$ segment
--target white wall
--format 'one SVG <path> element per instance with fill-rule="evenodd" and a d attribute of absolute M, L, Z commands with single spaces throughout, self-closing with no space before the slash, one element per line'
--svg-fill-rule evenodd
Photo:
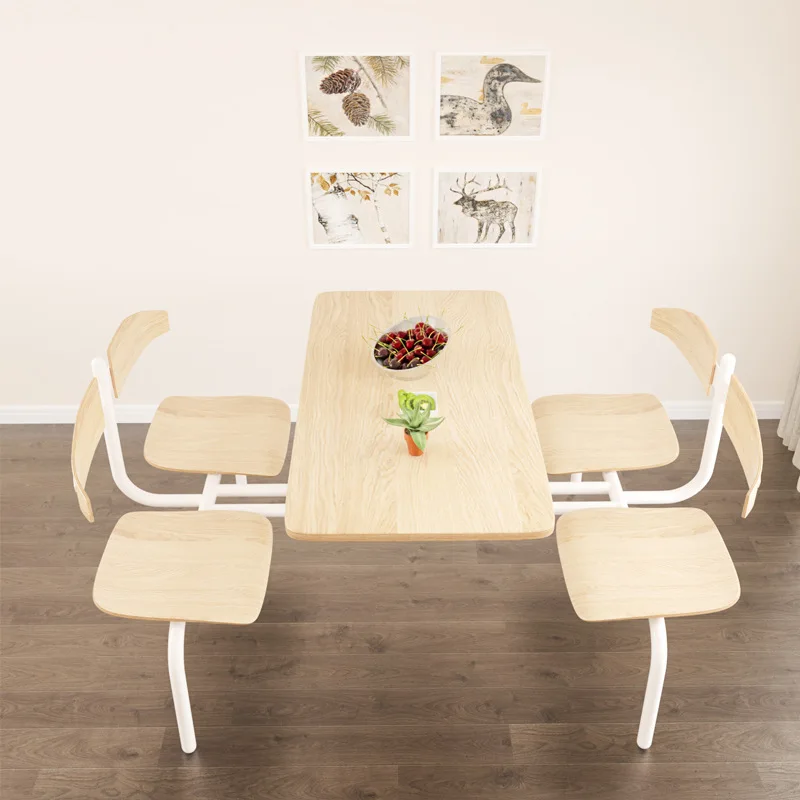
<path fill-rule="evenodd" d="M 652 305 L 682 305 L 703 315 L 724 347 L 738 354 L 742 380 L 755 400 L 781 400 L 800 339 L 797 311 L 800 294 L 800 112 L 799 3 L 794 0 L 506 0 L 504 4 L 475 0 L 310 0 L 278 3 L 267 0 L 0 0 L 0 236 L 2 369 L 0 404 L 77 404 L 89 378 L 89 365 L 125 314 L 144 308 L 169 308 L 174 332 L 155 343 L 131 378 L 124 401 L 148 404 L 169 393 L 266 393 L 297 401 L 311 301 L 319 290 L 393 287 L 492 288 L 505 293 L 511 305 L 530 395 L 563 391 L 653 391 L 669 401 L 700 398 L 696 379 L 677 353 L 646 326 Z M 412 52 L 416 56 L 417 140 L 409 143 L 303 142 L 301 134 L 298 63 L 300 51 Z M 433 141 L 434 52 L 544 49 L 552 52 L 548 131 L 544 142 Z M 303 178 L 307 162 L 350 165 L 359 159 L 414 168 L 416 242 L 411 251 L 309 251 L 306 242 Z M 544 168 L 539 247 L 525 251 L 433 250 L 431 244 L 432 169 L 470 163 L 514 167 L 537 163 Z"/>

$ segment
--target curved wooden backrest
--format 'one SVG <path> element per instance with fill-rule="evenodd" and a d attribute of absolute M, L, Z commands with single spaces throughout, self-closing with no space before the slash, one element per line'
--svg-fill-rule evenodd
<path fill-rule="evenodd" d="M 650 328 L 670 338 L 688 361 L 703 384 L 707 395 L 710 391 L 713 382 L 718 354 L 718 346 L 703 320 L 693 313 L 677 308 L 657 308 L 652 311 Z"/>
<path fill-rule="evenodd" d="M 743 508 L 742 517 L 747 517 L 753 507 L 762 476 L 763 462 L 763 449 L 757 417 L 751 401 L 738 378 L 734 374 L 729 388 L 724 413 L 724 426 L 733 444 L 743 468 L 748 486 L 748 491 Z"/>
<path fill-rule="evenodd" d="M 93 379 L 88 388 L 79 407 L 74 427 L 72 443 L 71 460 L 73 483 L 81 511 L 89 522 L 94 522 L 94 516 L 91 502 L 85 488 L 88 475 L 95 452 L 104 429 L 104 420 L 97 379 Z"/>
<path fill-rule="evenodd" d="M 108 360 L 115 396 L 119 398 L 125 382 L 131 370 L 145 348 L 157 337 L 169 331 L 168 315 L 166 311 L 140 311 L 124 319 L 112 338 L 107 350 Z"/>

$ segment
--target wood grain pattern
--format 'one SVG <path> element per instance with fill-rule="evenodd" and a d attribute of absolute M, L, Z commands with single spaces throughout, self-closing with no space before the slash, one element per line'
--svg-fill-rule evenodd
<path fill-rule="evenodd" d="M 800 795 L 800 763 L 762 763 L 757 765 L 758 772 L 764 791 L 764 796 L 770 800 L 793 800 Z"/>
<path fill-rule="evenodd" d="M 274 477 L 282 470 L 286 457 L 291 425 L 289 406 L 276 398 L 247 396 L 229 397 L 188 397 L 172 396 L 162 401 L 155 414 L 144 445 L 144 459 L 153 466 L 163 470 L 193 473 Z"/>
<path fill-rule="evenodd" d="M 216 767 L 269 767 L 295 765 L 328 766 L 355 764 L 366 766 L 412 763 L 488 764 L 512 760 L 509 726 L 504 725 L 452 726 L 411 725 L 407 726 L 357 725 L 343 726 L 301 726 L 276 729 L 259 727 L 197 728 L 197 739 L 205 743 L 203 758 L 205 765 Z M 159 766 L 172 767 L 185 763 L 176 731 L 166 733 Z"/>
<path fill-rule="evenodd" d="M 272 549 L 272 529 L 268 519 L 248 512 L 190 511 L 186 512 L 136 512 L 125 515 L 114 528 L 98 568 L 93 591 L 93 600 L 99 609 L 114 616 L 151 620 L 248 624 L 258 617 L 266 592 Z"/>
<path fill-rule="evenodd" d="M 167 311 L 142 311 L 131 315 L 124 319 L 113 336 L 107 348 L 107 358 L 115 395 L 119 399 L 128 376 L 144 349 L 156 338 L 168 332 L 170 328 Z"/>
<path fill-rule="evenodd" d="M 422 660 L 418 655 L 294 655 L 186 656 L 187 675 L 193 690 L 231 692 L 245 689 L 269 692 L 275 690 L 357 688 L 452 688 L 456 687 L 531 688 L 607 688 L 646 679 L 649 661 L 646 651 L 618 653 L 561 652 L 556 659 L 551 652 L 512 654 L 438 654 Z M 43 691 L 120 691 L 161 690 L 169 687 L 162 659 L 105 658 L 89 666 L 80 658 L 65 658 L 56 663 L 42 659 L 16 658 L 3 660 L 6 690 L 19 692 L 35 684 Z M 715 652 L 697 663 L 679 661 L 677 665 L 670 665 L 670 681 L 672 686 L 701 686 L 709 684 L 796 686 L 800 681 L 796 652 L 766 654 L 757 651 L 743 653 Z"/>
<path fill-rule="evenodd" d="M 567 770 L 561 765 L 536 764 L 532 766 L 515 764 L 458 767 L 446 766 L 399 766 L 399 784 L 404 795 L 422 800 L 511 800 L 602 800 L 664 800 L 668 798 L 724 798 L 728 800 L 752 800 L 754 788 L 759 782 L 756 768 L 751 764 L 698 764 L 672 765 L 623 763 L 619 764 L 571 764 Z"/>
<path fill-rule="evenodd" d="M 72 425 L 0 427 L 0 593 L 2 602 L 0 723 L 6 752 L 0 774 L 2 800 L 94 800 L 259 799 L 296 800 L 494 800 L 555 797 L 559 800 L 797 800 L 800 748 L 791 733 L 800 716 L 800 504 L 796 470 L 771 421 L 761 421 L 764 466 L 758 506 L 745 521 L 739 517 L 747 488 L 733 444 L 724 435 L 712 482 L 689 503 L 710 512 L 736 565 L 743 592 L 738 604 L 721 613 L 669 622 L 669 667 L 654 747 L 645 755 L 633 744 L 648 665 L 648 629 L 646 621 L 583 622 L 576 616 L 564 587 L 558 583 L 557 537 L 526 541 L 446 542 L 305 542 L 286 537 L 282 520 L 274 520 L 274 547 L 267 601 L 254 625 L 189 624 L 186 633 L 187 672 L 201 748 L 189 758 L 179 751 L 165 661 L 167 625 L 106 616 L 93 605 L 88 584 L 117 518 L 135 508 L 113 485 L 104 448 L 98 448 L 88 480 L 97 523 L 88 526 L 75 502 L 69 471 Z M 705 428 L 704 423 L 676 422 L 682 453 L 671 466 L 621 476 L 626 489 L 657 489 L 678 485 L 698 466 Z M 141 457 L 146 425 L 121 425 L 129 473 L 147 490 L 162 492 L 198 492 L 203 478 L 153 470 Z M 540 752 L 539 736 L 553 745 Z"/>
<path fill-rule="evenodd" d="M 352 292 L 322 294 L 317 298 L 312 317 L 287 500 L 286 530 L 293 538 L 355 540 L 538 538 L 552 534 L 554 518 L 540 446 L 529 409 L 508 309 L 502 295 L 490 292 Z M 422 381 L 400 382 L 375 369 L 369 345 L 362 340 L 373 328 L 384 329 L 405 316 L 429 314 L 443 315 L 453 331 L 440 365 Z M 382 421 L 396 412 L 398 388 L 437 391 L 440 412 L 447 420 L 432 435 L 424 458 L 408 458 L 399 432 Z M 482 413 L 488 405 L 498 413 Z"/>
<path fill-rule="evenodd" d="M 397 800 L 397 766 L 358 767 L 354 766 L 336 767 L 305 766 L 295 767 L 207 768 L 202 765 L 192 768 L 180 767 L 159 769 L 147 768 L 113 770 L 107 769 L 84 770 L 74 769 L 48 770 L 38 775 L 35 785 L 37 798 L 57 798 L 61 800 L 107 800 L 111 798 L 124 798 L 132 800 L 175 800 L 180 797 L 195 800 L 316 800 L 323 798 L 327 800 Z"/>
<path fill-rule="evenodd" d="M 164 734 L 164 728 L 132 728 L 84 729 L 5 729 L 0 744 L 0 766 L 4 769 L 23 769 L 56 768 L 72 765 L 88 768 L 132 766 L 136 765 L 155 766 L 160 756 Z"/>
<path fill-rule="evenodd" d="M 716 612 L 734 605 L 740 597 L 740 586 L 736 570 L 717 528 L 705 512 L 692 508 L 625 509 L 587 509 L 566 514 L 559 520 L 557 541 L 568 592 L 576 612 L 581 619 L 595 621 L 683 616 Z"/>
<path fill-rule="evenodd" d="M 652 311 L 650 328 L 668 337 L 678 348 L 692 367 L 702 384 L 706 394 L 710 393 L 718 358 L 718 345 L 704 321 L 694 313 L 678 308 L 656 308 Z"/>
<path fill-rule="evenodd" d="M 747 517 L 754 505 L 757 491 L 761 483 L 764 457 L 758 420 L 753 406 L 738 377 L 734 375 L 730 385 L 724 415 L 724 426 L 733 444 L 745 473 L 748 489 L 742 511 L 742 517 Z"/>
<path fill-rule="evenodd" d="M 679 453 L 678 441 L 667 412 L 655 396 L 647 394 L 615 395 L 554 395 L 539 398 L 533 402 L 532 407 L 548 473 L 554 475 L 611 471 L 640 470 L 663 466 L 675 461 Z"/>
<path fill-rule="evenodd" d="M 73 484 L 81 511 L 89 522 L 94 522 L 94 513 L 91 501 L 86 490 L 86 485 L 93 458 L 104 429 L 104 419 L 101 405 L 97 380 L 92 379 L 79 407 L 74 428 L 71 456 L 71 464 Z"/>
<path fill-rule="evenodd" d="M 800 721 L 767 723 L 751 722 L 720 722 L 695 725 L 688 723 L 660 723 L 657 730 L 657 743 L 646 753 L 650 763 L 712 763 L 730 760 L 750 762 L 768 761 L 783 762 L 796 762 L 800 748 Z M 636 743 L 636 724 L 591 723 L 582 725 L 532 725 L 510 726 L 515 763 L 538 764 L 568 764 L 572 763 L 599 764 L 640 761 L 643 756 Z"/>

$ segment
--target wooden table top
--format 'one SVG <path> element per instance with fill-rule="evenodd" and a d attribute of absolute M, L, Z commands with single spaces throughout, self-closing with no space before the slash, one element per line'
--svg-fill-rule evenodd
<path fill-rule="evenodd" d="M 554 513 L 542 454 L 522 375 L 510 317 L 503 295 L 484 291 L 446 292 L 335 292 L 318 295 L 313 311 L 288 485 L 286 531 L 293 538 L 323 541 L 472 540 L 534 539 L 549 536 L 554 528 Z M 443 317 L 451 331 L 449 342 L 432 373 L 413 381 L 400 381 L 376 368 L 371 355 L 374 330 L 382 331 L 405 318 L 422 315 Z M 437 392 L 438 412 L 447 419 L 430 434 L 426 454 L 417 458 L 408 455 L 401 428 L 388 426 L 382 418 L 397 415 L 397 392 L 400 388 L 415 392 Z"/>

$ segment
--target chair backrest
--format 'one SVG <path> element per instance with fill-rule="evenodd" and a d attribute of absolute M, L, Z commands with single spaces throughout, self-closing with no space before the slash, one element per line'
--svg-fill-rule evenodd
<path fill-rule="evenodd" d="M 93 379 L 84 396 L 78 410 L 73 433 L 71 456 L 73 483 L 81 511 L 89 522 L 94 522 L 93 508 L 86 490 L 86 482 L 93 458 L 104 429 L 104 420 L 97 379 Z"/>
<path fill-rule="evenodd" d="M 738 378 L 734 374 L 729 387 L 724 414 L 724 426 L 733 444 L 744 471 L 748 486 L 748 490 L 742 512 L 742 518 L 747 517 L 753 507 L 762 476 L 763 464 L 763 447 L 757 417 L 751 401 Z"/>
<path fill-rule="evenodd" d="M 718 355 L 718 346 L 703 320 L 693 313 L 677 308 L 657 308 L 652 311 L 650 328 L 670 338 L 691 365 L 704 387 L 706 394 L 710 392 L 714 377 Z"/>
<path fill-rule="evenodd" d="M 107 354 L 115 397 L 119 398 L 125 382 L 132 368 L 145 348 L 157 337 L 170 331 L 167 311 L 140 311 L 124 319 L 115 333 L 108 347 Z"/>

